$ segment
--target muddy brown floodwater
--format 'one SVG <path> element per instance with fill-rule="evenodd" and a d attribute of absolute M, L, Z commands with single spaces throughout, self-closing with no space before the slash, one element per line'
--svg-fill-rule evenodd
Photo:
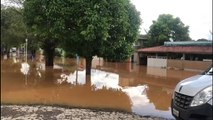
<path fill-rule="evenodd" d="M 189 71 L 169 69 L 154 68 L 138 65 L 134 63 L 117 63 L 105 62 L 100 59 L 94 59 L 91 74 L 91 81 L 85 81 L 85 60 L 81 59 L 80 60 L 77 68 L 76 59 L 66 59 L 56 58 L 54 67 L 53 69 L 44 67 L 44 62 L 41 60 L 35 61 L 37 60 L 32 61 L 28 60 L 29 66 L 29 71 L 26 70 L 26 76 L 24 73 L 25 65 L 17 59 L 13 59 L 1 60 L 1 100 L 3 104 L 38 104 L 70 106 L 88 108 L 115 109 L 134 113 L 145 116 L 153 116 L 167 118 L 173 118 L 170 111 L 170 105 L 173 91 L 176 84 L 183 79 L 199 73 L 201 71 Z"/>

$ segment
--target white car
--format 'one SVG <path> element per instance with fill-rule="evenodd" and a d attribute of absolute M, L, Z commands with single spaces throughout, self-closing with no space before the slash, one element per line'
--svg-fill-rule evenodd
<path fill-rule="evenodd" d="M 212 65 L 209 69 L 202 74 L 200 75 L 196 75 L 186 79 L 177 84 L 176 89 L 175 87 L 174 93 L 172 98 L 171 111 L 173 116 L 178 120 L 212 120 L 212 76 L 213 68 Z"/>

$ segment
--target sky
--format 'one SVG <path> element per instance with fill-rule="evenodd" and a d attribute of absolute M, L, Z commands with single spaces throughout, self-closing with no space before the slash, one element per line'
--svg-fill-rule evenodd
<path fill-rule="evenodd" d="M 157 19 L 160 14 L 170 14 L 174 16 L 175 17 L 179 17 L 184 24 L 188 26 L 189 26 L 189 33 L 190 37 L 194 40 L 200 39 L 202 38 L 212 40 L 212 36 L 210 32 L 213 32 L 212 29 L 212 0 L 130 0 L 135 6 L 138 11 L 140 12 L 140 16 L 142 20 L 142 23 L 140 27 L 140 33 L 142 34 L 146 34 L 145 30 L 148 31 L 150 26 L 152 25 L 152 21 Z M 8 0 L 1 0 L 1 4 L 2 3 Z"/>
<path fill-rule="evenodd" d="M 142 24 L 140 28 L 140 29 L 141 34 L 146 34 L 145 30 L 148 31 L 150 26 L 152 25 L 152 21 L 157 19 L 160 14 L 170 14 L 174 16 L 172 17 L 179 17 L 184 24 L 189 26 L 189 34 L 192 39 L 195 40 L 203 38 L 207 39 L 212 40 L 212 36 L 210 32 L 211 31 L 212 33 L 212 0 L 130 0 L 135 6 L 138 11 L 140 12 L 140 16 L 142 20 Z"/>

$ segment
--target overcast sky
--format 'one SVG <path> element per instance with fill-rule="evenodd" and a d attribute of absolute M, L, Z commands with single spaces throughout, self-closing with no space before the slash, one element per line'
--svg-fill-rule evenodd
<path fill-rule="evenodd" d="M 137 10 L 140 11 L 141 15 L 140 16 L 143 22 L 140 30 L 142 34 L 146 34 L 145 33 L 144 29 L 148 31 L 150 26 L 151 25 L 153 20 L 157 20 L 158 16 L 161 14 L 170 14 L 174 16 L 175 17 L 179 17 L 184 24 L 189 26 L 189 31 L 190 37 L 194 40 L 201 39 L 199 38 L 211 39 L 212 41 L 212 36 L 209 31 L 212 31 L 212 0 L 131 0 L 131 2 L 135 5 Z"/>
<path fill-rule="evenodd" d="M 190 37 L 194 40 L 201 39 L 199 38 L 211 39 L 212 41 L 212 35 L 210 34 L 210 30 L 212 33 L 212 0 L 131 0 L 131 2 L 135 5 L 137 10 L 140 11 L 141 15 L 140 16 L 143 22 L 140 30 L 142 34 L 146 34 L 145 33 L 144 29 L 148 31 L 150 26 L 151 25 L 153 20 L 157 20 L 158 16 L 161 14 L 170 14 L 174 16 L 175 17 L 179 17 L 184 24 L 189 26 L 189 31 Z M 1 2 L 7 1 L 5 0 L 1 0 Z"/>

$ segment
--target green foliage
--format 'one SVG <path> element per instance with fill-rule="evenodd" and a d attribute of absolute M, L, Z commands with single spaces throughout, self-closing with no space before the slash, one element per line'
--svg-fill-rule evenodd
<path fill-rule="evenodd" d="M 26 31 L 26 27 L 23 21 L 22 12 L 24 11 L 20 8 L 12 7 L 7 7 L 3 5 L 1 5 L 1 49 L 4 50 L 2 49 L 6 50 L 2 55 L 7 53 L 7 55 L 9 55 L 9 51 L 11 47 L 20 47 L 21 44 L 25 42 L 25 39 L 27 35 Z"/>
<path fill-rule="evenodd" d="M 59 46 L 60 40 L 63 39 L 63 36 L 61 36 L 63 32 L 64 26 L 62 16 L 65 16 L 60 9 L 62 9 L 61 2 L 58 0 L 25 0 L 24 3 L 24 20 L 27 26 L 32 30 L 33 34 L 36 34 L 39 41 L 38 40 L 40 46 L 44 51 L 46 63 L 46 66 L 53 66 L 53 60 L 55 52 L 55 48 Z"/>
<path fill-rule="evenodd" d="M 23 9 L 12 7 L 6 7 L 2 6 L 1 11 L 1 41 L 3 46 L 9 49 L 10 48 L 13 46 L 19 47 L 18 46 L 22 43 L 23 43 L 26 37 L 26 28 L 24 23 L 23 22 L 22 15 L 18 13 L 23 11 L 21 10 Z"/>
<path fill-rule="evenodd" d="M 105 44 L 107 48 L 106 48 L 102 57 L 111 61 L 122 61 L 127 59 L 132 55 L 133 49 L 133 43 L 138 39 L 140 22 L 139 12 L 135 9 L 134 5 L 130 4 L 127 0 L 124 4 L 123 2 L 124 8 L 120 10 L 122 11 L 126 11 L 123 13 L 116 10 L 117 9 L 116 6 L 111 5 L 112 8 L 111 9 L 112 13 L 117 14 L 120 16 L 123 16 L 123 18 L 117 19 L 112 19 L 111 23 L 110 24 L 114 26 L 110 27 L 109 33 L 110 37 L 108 39 Z M 118 22 L 123 21 L 120 23 Z M 114 16 L 111 17 L 114 18 Z"/>
<path fill-rule="evenodd" d="M 68 6 L 70 7 L 63 7 L 66 14 L 64 18 L 65 28 L 64 33 L 65 39 L 63 47 L 68 51 L 72 51 L 73 53 L 77 53 L 79 56 L 87 58 L 91 58 L 93 56 L 97 54 L 101 54 L 101 49 L 104 49 L 102 48 L 101 48 L 109 35 L 108 36 L 109 22 L 108 24 L 109 18 L 109 14 L 107 10 L 108 4 L 105 0 L 101 1 L 97 0 L 97 1 L 93 0 L 93 1 L 88 0 L 80 1 L 82 0 L 78 1 L 73 0 L 72 2 L 68 2 L 64 0 L 67 4 L 64 5 Z"/>
<path fill-rule="evenodd" d="M 28 41 L 28 50 L 30 51 L 34 51 L 38 48 L 38 44 L 36 43 L 36 39 L 33 33 L 30 32 L 27 28 L 23 20 L 23 9 L 21 8 L 9 6 L 5 7 L 6 6 L 2 6 L 1 11 L 1 33 L 2 47 L 6 48 L 8 52 L 11 47 L 19 47 L 23 44 L 25 44 L 25 40 L 27 37 Z"/>
<path fill-rule="evenodd" d="M 31 26 L 35 33 L 40 36 L 45 44 L 44 48 L 46 48 L 59 45 L 69 53 L 77 54 L 82 57 L 91 60 L 93 56 L 97 55 L 101 57 L 105 57 L 111 59 L 115 58 L 119 60 L 128 58 L 126 56 L 130 56 L 132 49 L 132 45 L 137 39 L 140 22 L 139 14 L 129 0 L 64 0 L 26 0 L 24 3 L 24 11 L 25 20 L 28 26 Z"/>
<path fill-rule="evenodd" d="M 192 39 L 189 36 L 189 26 L 185 26 L 178 17 L 174 18 L 173 17 L 172 15 L 168 14 L 162 14 L 161 16 L 160 14 L 157 20 L 158 21 L 153 21 L 153 23 L 150 27 L 150 29 L 148 33 L 149 46 L 154 46 L 163 45 L 165 41 L 171 41 L 169 40 L 178 41 L 187 41 Z"/>
<path fill-rule="evenodd" d="M 131 54 L 133 49 L 132 45 L 137 39 L 140 22 L 139 14 L 136 10 L 134 6 L 127 0 L 112 0 L 108 1 L 104 0 L 100 1 L 100 0 L 85 0 L 83 1 L 73 1 L 68 4 L 66 4 L 67 8 L 64 6 L 62 7 L 65 12 L 66 16 L 64 20 L 65 26 L 65 34 L 66 38 L 63 45 L 66 50 L 75 52 L 82 57 L 89 58 L 96 55 L 109 59 L 118 60 L 123 60 L 128 58 Z"/>
<path fill-rule="evenodd" d="M 61 12 L 56 9 L 60 6 L 55 3 L 56 0 L 26 0 L 24 3 L 24 19 L 27 25 L 32 28 L 32 29 L 40 38 L 45 39 L 51 40 L 53 41 L 59 39 L 59 37 L 58 35 L 62 29 L 60 16 L 58 16 L 60 13 Z"/>

